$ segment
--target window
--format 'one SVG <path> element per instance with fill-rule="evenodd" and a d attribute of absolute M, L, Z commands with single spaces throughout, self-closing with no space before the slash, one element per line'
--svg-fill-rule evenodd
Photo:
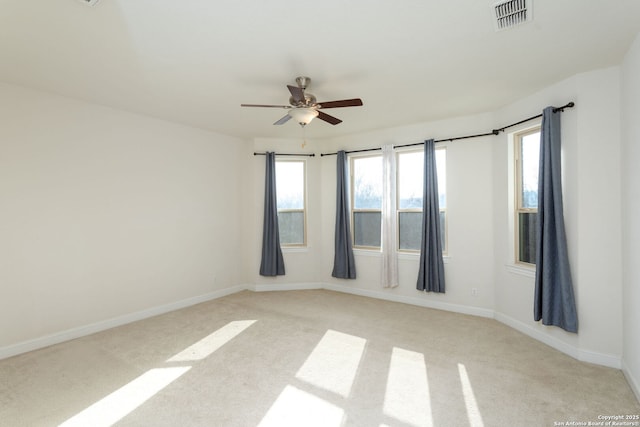
<path fill-rule="evenodd" d="M 382 155 L 352 157 L 350 164 L 351 186 L 351 218 L 354 248 L 380 249 L 381 244 L 382 191 Z"/>
<path fill-rule="evenodd" d="M 424 150 L 401 151 L 397 153 L 397 181 L 398 249 L 402 251 L 419 251 L 421 243 L 422 223 L 424 160 Z M 446 150 L 438 147 L 435 151 L 438 183 L 440 218 L 440 228 L 444 253 L 447 252 L 447 243 L 446 232 L 447 228 L 446 201 Z"/>
<path fill-rule="evenodd" d="M 278 222 L 280 238 L 280 242 L 282 246 L 306 246 L 306 213 L 305 168 L 306 164 L 304 160 L 276 160 L 276 185 L 278 216 Z"/>
<path fill-rule="evenodd" d="M 382 183 L 383 171 L 382 156 L 378 155 L 352 157 L 350 161 L 351 189 L 351 219 L 354 248 L 377 249 L 381 248 L 381 232 L 383 187 Z M 422 221 L 424 150 L 413 150 L 397 152 L 397 187 L 395 191 L 397 206 L 397 243 L 399 251 L 419 252 L 421 243 Z M 436 160 L 438 179 L 441 237 L 444 254 L 447 250 L 446 179 L 446 150 L 439 147 L 436 151 Z"/>
<path fill-rule="evenodd" d="M 515 186 L 516 190 L 515 205 L 515 258 L 517 263 L 535 264 L 538 197 L 538 181 L 540 138 L 540 128 L 538 127 L 514 135 L 515 152 Z"/>

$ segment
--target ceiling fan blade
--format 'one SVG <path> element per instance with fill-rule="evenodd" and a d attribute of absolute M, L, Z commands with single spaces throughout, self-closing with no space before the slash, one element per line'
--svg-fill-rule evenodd
<path fill-rule="evenodd" d="M 350 99 L 334 101 L 324 102 L 319 102 L 318 108 L 326 109 L 327 108 L 352 107 L 350 106 L 362 106 L 363 104 L 362 100 L 358 98 L 354 99 Z"/>
<path fill-rule="evenodd" d="M 288 109 L 292 108 L 291 106 L 279 105 L 273 105 L 255 104 L 241 104 L 241 107 L 254 107 L 273 108 L 281 108 Z"/>
<path fill-rule="evenodd" d="M 339 119 L 322 112 L 323 111 L 318 111 L 318 115 L 317 118 L 327 122 L 333 125 L 337 125 L 343 121 Z"/>
<path fill-rule="evenodd" d="M 300 88 L 295 86 L 287 85 L 287 87 L 289 90 L 295 102 L 299 102 L 303 103 L 305 102 L 305 98 L 303 89 Z"/>
<path fill-rule="evenodd" d="M 281 125 L 285 123 L 291 119 L 291 116 L 288 114 L 286 115 L 274 123 L 272 124 L 277 125 Z"/>

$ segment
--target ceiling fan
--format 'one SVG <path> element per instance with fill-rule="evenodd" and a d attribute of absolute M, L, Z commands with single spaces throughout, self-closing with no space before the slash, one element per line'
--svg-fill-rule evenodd
<path fill-rule="evenodd" d="M 305 91 L 311 80 L 309 77 L 301 76 L 295 79 L 298 86 L 286 85 L 291 94 L 289 101 L 290 105 L 241 104 L 242 107 L 282 108 L 289 110 L 286 115 L 274 123 L 274 125 L 281 125 L 293 118 L 303 127 L 310 123 L 315 117 L 333 125 L 339 124 L 343 121 L 319 110 L 324 109 L 346 107 L 359 106 L 363 105 L 362 100 L 358 98 L 325 102 L 317 102 L 315 96 Z"/>

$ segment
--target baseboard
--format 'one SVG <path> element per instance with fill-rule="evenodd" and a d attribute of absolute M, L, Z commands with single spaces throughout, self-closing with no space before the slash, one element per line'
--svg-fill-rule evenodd
<path fill-rule="evenodd" d="M 640 389 L 638 381 L 634 378 L 629 370 L 622 366 L 621 357 L 582 350 L 541 332 L 526 324 L 503 314 L 488 309 L 441 302 L 408 296 L 398 295 L 386 292 L 355 288 L 342 285 L 322 283 L 300 283 L 280 284 L 260 284 L 240 285 L 218 290 L 202 295 L 155 307 L 94 323 L 74 328 L 0 348 L 0 360 L 13 356 L 81 337 L 197 304 L 222 297 L 245 290 L 250 290 L 256 292 L 324 289 L 395 302 L 494 319 L 578 360 L 618 369 L 622 369 L 636 396 L 640 398 Z"/>
<path fill-rule="evenodd" d="M 206 294 L 151 308 L 82 326 L 51 334 L 4 347 L 0 347 L 0 360 L 20 354 L 50 346 L 56 344 L 85 336 L 130 323 L 166 313 L 225 296 L 247 289 L 247 286 L 240 285 L 214 291 Z"/>
<path fill-rule="evenodd" d="M 276 284 L 259 284 L 247 285 L 246 289 L 256 292 L 279 291 L 307 290 L 322 289 L 324 288 L 323 284 L 319 283 L 292 283 L 288 284 L 278 283 Z"/>
<path fill-rule="evenodd" d="M 572 357 L 577 360 L 613 368 L 621 369 L 621 361 L 620 357 L 613 355 L 594 352 L 581 349 L 566 343 L 558 339 L 543 333 L 535 328 L 511 317 L 501 313 L 496 312 L 494 318 L 498 321 L 522 333 Z"/>
<path fill-rule="evenodd" d="M 488 318 L 492 318 L 539 341 L 580 361 L 597 364 L 603 366 L 619 369 L 621 368 L 621 360 L 618 356 L 594 352 L 577 348 L 562 341 L 541 332 L 532 327 L 503 314 L 495 312 L 493 310 L 441 302 L 377 291 L 367 290 L 332 284 L 325 284 L 323 288 L 335 291 L 413 305 Z"/>
<path fill-rule="evenodd" d="M 493 318 L 494 314 L 493 310 L 481 308 L 441 302 L 415 297 L 394 294 L 386 292 L 368 290 L 333 284 L 325 284 L 324 289 L 384 300 L 435 309 L 488 318 Z"/>
<path fill-rule="evenodd" d="M 622 364 L 620 356 L 589 351 L 580 349 L 579 352 L 578 360 L 585 362 L 596 364 L 617 369 L 622 369 Z"/>
<path fill-rule="evenodd" d="M 636 397 L 640 404 L 640 381 L 636 378 L 633 375 L 625 361 L 623 359 L 622 364 L 622 371 L 625 377 Z"/>
<path fill-rule="evenodd" d="M 503 314 L 489 309 L 441 302 L 415 297 L 393 294 L 393 293 L 355 288 L 343 285 L 323 283 L 293 283 L 295 284 L 253 285 L 248 285 L 247 289 L 258 292 L 318 289 L 324 289 L 378 299 L 464 314 L 494 319 L 524 334 L 572 357 L 577 360 L 617 369 L 621 369 L 621 358 L 614 355 L 594 352 L 577 348 L 558 339 L 543 333 L 528 325 Z M 638 396 L 637 383 L 631 387 L 635 387 L 634 391 Z"/>

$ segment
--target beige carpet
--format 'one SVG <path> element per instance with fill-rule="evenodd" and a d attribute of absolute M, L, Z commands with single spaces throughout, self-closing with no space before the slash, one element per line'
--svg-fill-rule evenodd
<path fill-rule="evenodd" d="M 495 321 L 327 291 L 296 291 L 288 292 L 241 293 L 37 351 L 0 361 L 0 426 L 222 426 L 298 427 L 368 426 L 554 426 L 558 423 L 599 421 L 599 416 L 640 413 L 640 406 L 620 371 L 577 361 Z"/>

